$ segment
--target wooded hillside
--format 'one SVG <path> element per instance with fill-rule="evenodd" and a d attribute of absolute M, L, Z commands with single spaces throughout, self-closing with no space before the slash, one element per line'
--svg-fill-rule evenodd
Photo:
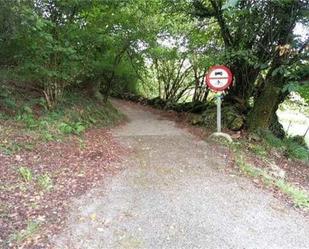
<path fill-rule="evenodd" d="M 82 92 L 104 103 L 111 94 L 117 95 L 132 94 L 152 98 L 156 97 L 166 106 L 176 105 L 183 102 L 190 102 L 204 105 L 205 111 L 212 98 L 204 84 L 204 75 L 210 66 L 216 64 L 224 64 L 230 67 L 234 75 L 234 84 L 227 93 L 224 104 L 231 107 L 235 117 L 241 120 L 235 129 L 245 128 L 251 130 L 270 129 L 279 137 L 284 137 L 284 133 L 275 112 L 291 91 L 296 89 L 300 84 L 306 84 L 308 77 L 308 7 L 308 2 L 304 0 L 268 1 L 215 0 L 173 1 L 158 0 L 142 1 L 112 1 L 106 0 L 78 1 L 74 0 L 64 1 L 31 0 L 27 1 L 9 1 L 1 0 L 0 5 L 1 18 L 0 35 L 1 96 L 0 104 L 2 110 L 10 109 L 14 103 L 14 92 L 23 92 L 25 98 L 35 96 L 45 108 L 52 109 L 65 98 L 66 93 Z M 294 33 L 297 24 L 304 31 L 300 37 Z"/>

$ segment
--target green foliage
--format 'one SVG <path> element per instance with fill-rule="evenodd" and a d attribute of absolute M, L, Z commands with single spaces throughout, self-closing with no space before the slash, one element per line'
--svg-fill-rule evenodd
<path fill-rule="evenodd" d="M 274 136 L 271 131 L 266 130 L 262 130 L 264 131 L 260 131 L 261 136 L 266 144 L 266 146 L 269 146 L 274 147 L 279 149 L 289 158 L 307 161 L 309 160 L 309 152 L 308 148 L 302 139 L 297 136 L 298 137 L 289 137 L 282 139 L 280 139 Z"/>
<path fill-rule="evenodd" d="M 236 158 L 236 163 L 240 170 L 251 177 L 261 179 L 264 183 L 268 185 L 277 187 L 284 193 L 292 199 L 296 207 L 307 209 L 309 208 L 309 197 L 308 193 L 291 184 L 288 183 L 282 179 L 277 179 L 272 176 L 265 170 L 255 167 L 252 165 L 246 162 L 245 158 L 241 155 L 237 155 Z"/>
<path fill-rule="evenodd" d="M 153 66 L 153 74 L 156 79 L 158 87 L 158 96 L 164 100 L 173 103 L 177 103 L 185 94 L 192 85 L 191 75 L 191 66 L 185 66 L 186 57 L 180 54 L 176 53 L 174 49 L 170 50 L 161 48 L 158 56 L 156 52 L 153 56 L 154 65 Z"/>
<path fill-rule="evenodd" d="M 66 96 L 62 103 L 58 105 L 58 107 L 52 111 L 47 111 L 42 115 L 38 117 L 34 117 L 34 114 L 26 112 L 17 115 L 16 120 L 23 123 L 27 129 L 29 129 L 38 132 L 44 140 L 48 141 L 59 138 L 64 134 L 72 134 L 81 135 L 89 126 L 105 126 L 113 124 L 121 118 L 121 114 L 115 109 L 114 109 L 110 103 L 103 105 L 83 95 L 77 94 L 71 94 Z"/>
<path fill-rule="evenodd" d="M 37 128 L 38 124 L 37 120 L 34 117 L 32 113 L 21 113 L 23 114 L 18 114 L 16 117 L 16 121 L 20 121 L 24 123 L 25 124 L 27 128 L 32 129 Z"/>
<path fill-rule="evenodd" d="M 263 157 L 266 157 L 268 154 L 267 148 L 265 148 L 265 146 L 258 144 L 249 144 L 249 149 L 253 151 L 256 155 Z"/>
<path fill-rule="evenodd" d="M 66 95 L 62 102 L 53 111 L 43 110 L 39 113 L 35 110 L 38 102 L 34 101 L 31 106 L 28 101 L 28 107 L 32 110 L 33 113 L 24 112 L 22 107 L 17 113 L 14 118 L 8 117 L 0 121 L 0 137 L 2 138 L 0 142 L 0 152 L 10 155 L 26 150 L 31 150 L 39 143 L 43 141 L 59 141 L 64 139 L 71 134 L 82 135 L 86 129 L 93 127 L 103 127 L 115 125 L 123 118 L 123 115 L 116 110 L 110 103 L 103 104 L 85 95 L 71 93 Z M 28 141 L 30 137 L 32 141 Z"/>
<path fill-rule="evenodd" d="M 15 142 L 17 141 L 13 140 L 7 138 L 7 139 L 4 140 L 0 142 L 0 149 L 3 153 L 7 155 L 11 155 L 18 152 L 22 150 L 30 150 L 33 148 L 33 144 L 28 142 L 24 142 L 20 143 L 21 142 Z"/>
<path fill-rule="evenodd" d="M 295 143 L 299 145 L 304 147 L 308 147 L 306 143 L 305 138 L 303 136 L 299 136 L 299 135 L 297 136 L 289 137 L 290 140 Z"/>
<path fill-rule="evenodd" d="M 39 91 L 46 101 L 45 106 L 50 109 L 55 107 L 61 100 L 66 89 L 84 84 L 88 84 L 98 88 L 93 94 L 98 94 L 100 90 L 107 96 L 111 93 L 111 88 L 115 85 L 122 87 L 128 84 L 132 86 L 136 81 L 139 68 L 143 68 L 143 57 L 137 53 L 139 49 L 138 42 L 147 39 L 145 29 L 149 28 L 148 22 L 154 23 L 152 17 L 147 15 L 143 11 L 151 12 L 155 9 L 150 8 L 160 5 L 157 1 L 149 1 L 147 7 L 143 1 L 137 1 L 133 3 L 104 1 L 83 1 L 70 0 L 66 1 L 19 1 L 9 5 L 4 1 L 0 1 L 0 13 L 4 15 L 0 28 L 0 65 L 11 65 L 6 58 L 13 58 L 14 68 L 22 78 L 24 85 L 30 85 L 32 89 Z M 6 101 L 8 105 L 13 104 Z"/>
<path fill-rule="evenodd" d="M 305 84 L 305 85 L 298 87 L 297 92 L 298 90 L 298 92 L 305 100 L 309 105 L 309 84 Z"/>
<path fill-rule="evenodd" d="M 216 58 L 220 58 L 220 63 L 229 65 L 234 75 L 234 83 L 229 92 L 229 101 L 241 106 L 241 113 L 248 113 L 246 121 L 249 129 L 254 131 L 260 128 L 271 129 L 276 122 L 273 117 L 278 109 L 278 103 L 282 103 L 288 92 L 296 89 L 295 86 L 308 77 L 304 72 L 308 71 L 306 40 L 302 41 L 293 33 L 294 25 L 301 22 L 308 23 L 308 16 L 305 11 L 308 7 L 308 1 L 239 1 L 235 0 L 225 1 L 212 1 L 192 0 L 194 18 L 196 16 L 201 26 L 207 22 L 207 31 L 217 25 L 219 29 L 217 40 L 221 40 L 221 46 L 217 46 Z M 254 98 L 254 107 L 250 111 L 250 98 Z M 262 82 L 257 82 L 257 78 L 262 78 Z M 212 41 L 207 43 L 210 48 Z M 208 25 L 214 21 L 216 24 Z"/>
<path fill-rule="evenodd" d="M 75 122 L 77 123 L 66 124 L 68 123 L 60 123 L 59 127 L 60 131 L 66 134 L 68 134 L 72 133 L 78 135 L 85 131 L 86 127 L 85 125 L 80 122 Z"/>
<path fill-rule="evenodd" d="M 39 175 L 36 179 L 38 185 L 42 190 L 49 191 L 51 190 L 53 186 L 53 182 L 49 174 L 42 174 L 44 175 Z M 32 181 L 34 177 L 33 173 L 31 169 L 27 167 L 22 166 L 18 168 L 18 172 L 23 180 L 24 182 L 28 183 Z"/>
<path fill-rule="evenodd" d="M 301 144 L 300 144 L 292 138 L 285 138 L 283 142 L 285 146 L 285 152 L 288 157 L 301 160 L 308 161 L 309 159 L 309 151 L 307 147 Z"/>
<path fill-rule="evenodd" d="M 22 166 L 18 168 L 18 172 L 22 178 L 25 182 L 29 182 L 32 181 L 33 177 L 33 173 L 32 173 L 31 169 L 30 169 L 27 167 Z"/>
<path fill-rule="evenodd" d="M 94 126 L 106 126 L 111 125 L 118 121 L 123 116 L 108 102 L 104 105 L 84 95 L 76 94 L 71 93 L 53 112 L 47 113 L 46 120 L 49 125 L 53 120 L 56 122 L 61 123 L 61 120 L 72 128 L 78 133 L 82 133 L 87 127 Z"/>
<path fill-rule="evenodd" d="M 285 193 L 290 196 L 297 207 L 308 209 L 309 207 L 309 195 L 305 192 L 294 186 L 290 184 L 285 182 L 284 180 L 280 179 L 275 182 L 275 185 Z"/>
<path fill-rule="evenodd" d="M 50 191 L 53 187 L 53 182 L 50 176 L 48 175 L 50 174 L 44 174 L 37 177 L 37 182 L 40 188 L 46 191 Z"/>
<path fill-rule="evenodd" d="M 279 148 L 283 146 L 283 141 L 275 136 L 274 136 L 272 132 L 268 130 L 260 130 L 259 132 L 261 136 L 266 142 L 268 144 L 273 147 Z"/>
<path fill-rule="evenodd" d="M 296 22 L 307 20 L 302 11 L 307 5 L 302 1 L 240 1 L 236 0 L 222 1 L 167 1 L 163 0 L 135 1 L 78 1 L 74 0 L 60 1 L 8 1 L 0 0 L 0 66 L 3 71 L 14 71 L 20 78 L 13 81 L 6 79 L 6 84 L 19 85 L 14 91 L 23 93 L 36 92 L 37 106 L 26 105 L 20 109 L 17 101 L 4 91 L 0 93 L 0 108 L 19 109 L 17 120 L 24 122 L 30 130 L 39 129 L 48 142 L 56 137 L 54 133 L 81 134 L 89 125 L 101 119 L 91 118 L 87 120 L 64 118 L 59 122 L 45 116 L 44 121 L 37 112 L 38 107 L 56 112 L 66 99 L 66 92 L 87 91 L 88 95 L 104 102 L 113 91 L 120 96 L 125 93 L 144 94 L 153 97 L 159 96 L 170 105 L 189 99 L 207 102 L 208 91 L 204 86 L 204 75 L 209 66 L 223 63 L 230 66 L 235 76 L 235 83 L 229 91 L 229 100 L 235 102 L 241 107 L 236 109 L 242 116 L 236 120 L 235 125 L 239 129 L 246 126 L 242 122 L 255 123 L 259 127 L 270 128 L 268 115 L 253 115 L 247 118 L 250 99 L 261 99 L 264 85 L 274 84 L 278 92 L 287 92 L 297 89 L 293 86 L 306 79 L 307 66 L 300 49 L 303 45 L 291 30 Z M 269 82 L 265 84 L 255 82 L 258 77 Z M 265 122 L 248 122 L 251 120 L 258 121 L 265 116 Z M 262 101 L 263 105 L 272 105 L 271 101 Z M 276 111 L 276 106 L 270 107 L 266 110 Z M 44 131 L 44 129 L 52 129 L 58 132 Z M 278 100 L 285 97 L 278 93 Z M 281 44 L 283 40 L 288 44 Z M 253 102 L 258 105 L 258 101 Z"/>
<path fill-rule="evenodd" d="M 50 141 L 54 140 L 54 136 L 47 131 L 46 131 L 42 133 L 42 136 L 45 141 Z"/>
<path fill-rule="evenodd" d="M 35 235 L 39 230 L 39 223 L 34 221 L 29 221 L 27 224 L 26 228 L 13 234 L 10 238 L 10 241 L 19 244 Z"/>
<path fill-rule="evenodd" d="M 16 102 L 12 97 L 11 93 L 3 86 L 0 86 L 0 108 L 3 107 L 8 109 L 12 109 L 16 108 Z"/>
<path fill-rule="evenodd" d="M 250 176 L 254 177 L 258 177 L 263 176 L 263 171 L 261 169 L 254 167 L 246 162 L 242 156 L 240 156 L 236 158 L 236 163 L 242 171 Z"/>

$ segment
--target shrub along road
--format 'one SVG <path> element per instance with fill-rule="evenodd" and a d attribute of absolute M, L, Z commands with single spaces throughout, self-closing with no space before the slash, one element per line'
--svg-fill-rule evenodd
<path fill-rule="evenodd" d="M 226 159 L 222 155 L 214 156 L 209 144 L 195 137 L 183 129 L 177 128 L 174 122 L 163 119 L 159 116 L 141 109 L 122 101 L 115 101 L 115 105 L 128 116 L 129 120 L 127 124 L 113 130 L 113 134 L 120 143 L 132 149 L 132 153 L 121 162 L 114 163 L 125 168 L 121 173 L 108 179 L 103 186 L 92 190 L 87 194 L 73 201 L 66 231 L 52 238 L 55 248 L 218 248 L 308 248 L 309 242 L 309 226 L 308 219 L 294 210 L 285 206 L 268 192 L 264 190 L 256 188 L 251 181 L 245 178 L 229 174 L 225 171 Z"/>

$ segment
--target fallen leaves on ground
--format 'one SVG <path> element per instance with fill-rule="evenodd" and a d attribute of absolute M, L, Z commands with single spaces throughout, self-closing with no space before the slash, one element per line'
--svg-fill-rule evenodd
<path fill-rule="evenodd" d="M 0 152 L 0 232 L 0 248 L 49 248 L 48 242 L 48 238 L 59 231 L 66 223 L 65 214 L 69 207 L 71 197 L 77 197 L 91 188 L 98 186 L 107 176 L 112 175 L 121 170 L 116 164 L 110 164 L 120 159 L 120 155 L 128 152 L 116 142 L 108 129 L 92 129 L 85 133 L 82 138 L 77 136 L 70 136 L 60 142 L 39 143 L 31 150 L 26 150 L 20 151 L 13 155 L 6 155 Z M 50 176 L 52 187 L 50 190 L 40 188 L 38 184 L 38 176 L 46 175 Z M 24 180 L 18 170 L 21 167 L 25 167 L 31 171 L 32 179 Z M 16 140 L 23 139 L 17 136 Z"/>

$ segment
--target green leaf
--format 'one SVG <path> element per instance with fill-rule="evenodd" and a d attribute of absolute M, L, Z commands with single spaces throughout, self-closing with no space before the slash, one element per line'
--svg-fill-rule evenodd
<path fill-rule="evenodd" d="M 273 71 L 271 75 L 273 76 L 273 77 L 279 73 L 280 73 L 280 68 L 281 67 L 277 68 Z"/>

